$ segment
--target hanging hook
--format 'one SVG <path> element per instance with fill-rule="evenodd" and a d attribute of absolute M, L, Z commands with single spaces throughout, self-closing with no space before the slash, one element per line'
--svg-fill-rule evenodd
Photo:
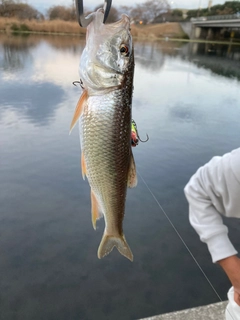
<path fill-rule="evenodd" d="M 84 0 L 75 0 L 76 4 L 77 15 L 78 21 L 81 27 L 87 27 L 91 22 L 93 18 L 93 17 L 91 14 L 86 17 L 84 16 L 83 1 Z M 104 12 L 104 16 L 103 23 L 105 23 L 108 16 L 111 8 L 112 0 L 104 0 L 104 6 L 103 8 Z"/>

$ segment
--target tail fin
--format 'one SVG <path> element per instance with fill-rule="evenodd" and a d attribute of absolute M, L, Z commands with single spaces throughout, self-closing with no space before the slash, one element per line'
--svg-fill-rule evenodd
<path fill-rule="evenodd" d="M 133 255 L 130 248 L 127 243 L 125 239 L 124 235 L 115 236 L 107 235 L 104 232 L 104 234 L 98 249 L 98 258 L 100 259 L 109 254 L 113 249 L 116 245 L 116 247 L 120 253 L 131 261 L 133 261 Z"/>

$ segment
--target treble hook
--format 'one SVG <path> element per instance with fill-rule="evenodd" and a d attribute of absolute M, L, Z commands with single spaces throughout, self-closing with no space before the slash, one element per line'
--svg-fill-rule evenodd
<path fill-rule="evenodd" d="M 137 137 L 140 141 L 145 143 L 146 142 L 150 139 L 149 138 L 148 134 L 146 134 L 147 138 L 146 140 L 141 140 L 141 139 L 138 132 L 136 123 L 132 118 L 132 122 L 136 131 Z"/>
<path fill-rule="evenodd" d="M 86 17 L 84 16 L 83 1 L 84 0 L 75 0 L 76 4 L 77 16 L 79 24 L 82 27 L 86 27 L 90 24 L 93 19 L 93 15 L 91 15 L 91 14 Z M 111 8 L 112 0 L 104 0 L 104 6 L 103 8 L 104 12 L 104 16 L 103 23 L 105 23 L 108 16 Z"/>

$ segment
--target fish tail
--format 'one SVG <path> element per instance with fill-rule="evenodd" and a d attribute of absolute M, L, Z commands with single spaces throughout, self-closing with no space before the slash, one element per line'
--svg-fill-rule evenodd
<path fill-rule="evenodd" d="M 127 243 L 125 239 L 124 235 L 120 235 L 116 236 L 108 235 L 104 233 L 104 234 L 98 249 L 98 258 L 100 259 L 107 255 L 112 251 L 114 247 L 116 247 L 120 253 L 131 261 L 133 261 L 133 255 L 130 248 Z"/>

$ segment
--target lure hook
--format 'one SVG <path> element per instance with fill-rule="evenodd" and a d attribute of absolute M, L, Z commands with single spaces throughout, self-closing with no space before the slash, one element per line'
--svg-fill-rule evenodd
<path fill-rule="evenodd" d="M 136 133 L 136 137 L 137 135 L 138 140 L 144 143 L 148 141 L 149 139 L 148 133 L 147 135 L 146 133 L 147 139 L 146 140 L 142 140 L 139 135 L 137 128 L 136 122 L 132 119 L 132 127 L 133 131 L 137 132 Z"/>
<path fill-rule="evenodd" d="M 77 18 L 80 26 L 83 27 L 87 27 L 91 22 L 93 18 L 93 15 L 91 14 L 86 17 L 84 16 L 83 1 L 84 0 L 75 0 L 76 4 Z M 104 0 L 104 8 L 103 6 L 104 16 L 103 23 L 105 23 L 108 16 L 111 8 L 112 0 Z"/>
<path fill-rule="evenodd" d="M 146 135 L 147 139 L 146 140 L 142 140 L 139 135 L 137 131 L 138 138 L 139 140 L 140 141 L 144 143 L 148 141 L 149 139 L 149 137 L 147 133 Z"/>

